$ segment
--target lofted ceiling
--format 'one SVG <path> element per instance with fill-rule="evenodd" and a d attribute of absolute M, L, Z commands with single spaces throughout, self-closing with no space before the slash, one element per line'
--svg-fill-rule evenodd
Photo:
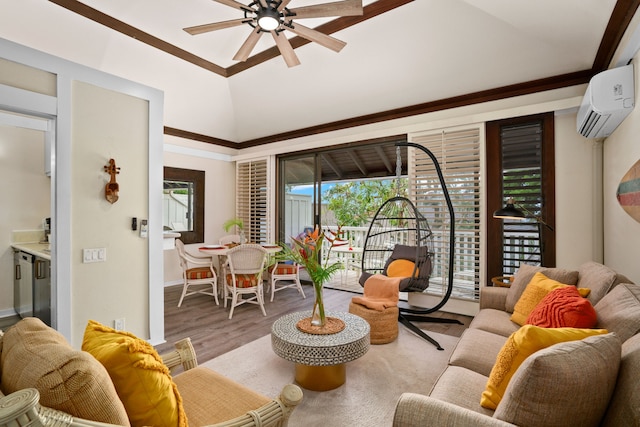
<path fill-rule="evenodd" d="M 304 19 L 304 25 L 326 32 L 348 44 L 338 53 L 301 39 L 290 39 L 301 64 L 288 69 L 270 36 L 262 38 L 245 64 L 231 60 L 252 29 L 245 25 L 193 36 L 182 28 L 243 17 L 238 10 L 212 0 L 3 0 L 0 18 L 0 37 L 164 91 L 165 97 L 165 134 L 232 147 L 249 146 L 443 108 L 588 82 L 589 77 L 607 66 L 640 0 L 363 0 L 365 15 L 330 19 Z M 289 8 L 328 2 L 324 0 L 290 0 Z"/>

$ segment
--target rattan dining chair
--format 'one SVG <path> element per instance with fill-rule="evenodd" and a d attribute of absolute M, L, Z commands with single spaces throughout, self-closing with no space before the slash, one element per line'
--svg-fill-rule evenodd
<path fill-rule="evenodd" d="M 227 253 L 227 261 L 229 270 L 225 275 L 225 279 L 224 306 L 227 307 L 227 300 L 231 298 L 231 303 L 229 319 L 233 316 L 234 308 L 240 305 L 247 303 L 259 305 L 264 317 L 266 313 L 264 306 L 264 291 L 262 274 L 265 268 L 267 257 L 267 251 L 261 246 L 257 244 L 245 244 L 232 247 Z M 243 296 L 249 296 L 246 300 Z"/>
<path fill-rule="evenodd" d="M 184 244 L 180 239 L 175 239 L 175 245 L 182 270 L 183 284 L 183 290 L 178 305 L 180 307 L 185 297 L 196 294 L 201 294 L 213 296 L 217 306 L 219 304 L 217 289 L 217 274 L 211 257 L 205 258 L 201 258 L 195 257 L 186 252 Z M 189 290 L 192 285 L 196 289 Z M 208 290 L 208 286 L 212 287 L 211 291 Z"/>
<path fill-rule="evenodd" d="M 241 244 L 241 236 L 237 234 L 233 234 L 229 235 L 222 236 L 219 240 L 219 245 L 228 245 L 232 246 L 234 244 Z M 227 260 L 225 255 L 221 255 L 219 258 L 219 265 L 222 272 L 223 277 L 226 277 L 228 270 L 228 265 Z"/>
<path fill-rule="evenodd" d="M 270 301 L 273 302 L 275 292 L 285 289 L 295 287 L 302 296 L 304 298 L 306 298 L 305 294 L 302 288 L 299 276 L 300 265 L 296 263 L 286 263 L 283 261 L 279 261 L 269 268 L 270 278 L 270 292 L 271 294 Z M 286 282 L 278 287 L 275 286 L 279 282 Z"/>

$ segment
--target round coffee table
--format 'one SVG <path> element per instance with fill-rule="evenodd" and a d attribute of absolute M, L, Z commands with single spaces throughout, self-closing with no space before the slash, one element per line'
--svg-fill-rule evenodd
<path fill-rule="evenodd" d="M 354 360 L 362 356 L 368 351 L 370 343 L 370 326 L 364 319 L 346 312 L 326 312 L 327 317 L 335 317 L 345 321 L 345 328 L 338 333 L 323 335 L 306 333 L 299 330 L 296 326 L 299 320 L 311 316 L 311 311 L 289 313 L 274 322 L 271 334 L 272 348 L 276 354 L 286 360 L 296 363 L 295 380 L 305 389 L 316 391 L 324 391 L 334 389 L 344 384 L 346 380 L 346 363 Z"/>

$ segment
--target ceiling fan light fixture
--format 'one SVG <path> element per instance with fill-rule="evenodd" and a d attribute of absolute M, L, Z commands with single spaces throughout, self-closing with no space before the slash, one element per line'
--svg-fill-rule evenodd
<path fill-rule="evenodd" d="M 270 8 L 266 9 L 261 9 L 258 14 L 257 22 L 261 29 L 268 31 L 272 31 L 278 28 L 280 24 L 280 15 L 277 10 Z"/>

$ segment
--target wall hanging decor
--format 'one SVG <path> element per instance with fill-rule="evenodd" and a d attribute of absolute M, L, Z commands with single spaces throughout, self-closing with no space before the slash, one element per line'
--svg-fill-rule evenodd
<path fill-rule="evenodd" d="M 626 213 L 640 223 L 640 160 L 638 160 L 622 178 L 617 190 L 616 196 L 619 203 Z"/>
<path fill-rule="evenodd" d="M 119 198 L 119 185 L 116 181 L 116 175 L 119 174 L 120 167 L 116 167 L 115 161 L 113 158 L 109 160 L 109 164 L 104 167 L 104 171 L 110 175 L 110 181 L 106 184 L 105 189 L 105 197 L 108 202 L 112 204 L 116 202 Z"/>

